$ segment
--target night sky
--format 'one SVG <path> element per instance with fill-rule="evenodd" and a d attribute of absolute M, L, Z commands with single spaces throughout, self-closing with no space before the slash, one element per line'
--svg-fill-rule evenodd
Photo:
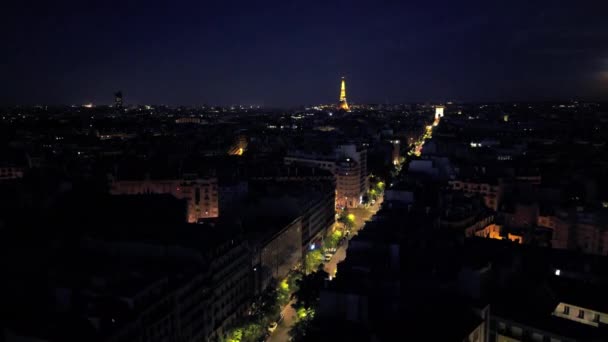
<path fill-rule="evenodd" d="M 3 47 L 0 51 L 0 104 L 53 104 L 112 103 L 114 90 L 123 90 L 126 103 L 186 105 L 242 103 L 275 106 L 338 102 L 340 76 L 346 76 L 349 101 L 354 103 L 436 101 L 476 101 L 582 99 L 608 100 L 608 0 L 586 1 L 533 0 L 525 1 L 263 1 L 80 1 L 24 1 L 1 5 L 0 24 Z"/>

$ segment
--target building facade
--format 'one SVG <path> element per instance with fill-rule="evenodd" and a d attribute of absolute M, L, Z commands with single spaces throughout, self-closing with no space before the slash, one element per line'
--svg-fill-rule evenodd
<path fill-rule="evenodd" d="M 4 180 L 15 179 L 23 178 L 24 170 L 23 168 L 19 167 L 0 167 L 0 180 Z"/>
<path fill-rule="evenodd" d="M 354 144 L 338 145 L 331 155 L 325 155 L 310 153 L 291 152 L 284 159 L 285 165 L 300 165 L 320 168 L 329 171 L 335 176 L 336 182 L 336 207 L 343 208 L 351 208 L 356 207 L 362 203 L 363 198 L 367 193 L 369 189 L 369 180 L 367 168 L 367 150 Z"/>
<path fill-rule="evenodd" d="M 163 278 L 151 284 L 144 284 L 129 297 L 121 296 L 120 300 L 126 301 L 130 309 L 139 313 L 137 319 L 122 323 L 110 333 L 105 341 L 112 342 L 151 341 L 217 341 L 229 327 L 245 314 L 252 298 L 252 290 L 250 263 L 247 250 L 243 242 L 232 240 L 208 250 L 209 263 L 206 271 L 194 274 L 177 286 L 169 286 L 169 278 Z M 103 331 L 101 322 L 105 319 L 101 317 L 96 320 L 100 322 L 99 329 Z"/>
<path fill-rule="evenodd" d="M 592 213 L 580 212 L 568 212 L 564 210 L 558 210 L 555 214 L 549 215 L 539 215 L 536 224 L 540 227 L 547 228 L 552 231 L 551 245 L 553 248 L 577 250 L 587 254 L 608 255 L 608 226 L 602 223 L 601 219 Z"/>
<path fill-rule="evenodd" d="M 480 194 L 483 196 L 485 205 L 490 209 L 497 210 L 499 203 L 501 191 L 500 190 L 500 185 L 481 182 L 472 181 L 456 180 L 450 180 L 449 184 L 453 190 L 457 191 L 461 191 L 465 193 L 471 193 Z"/>
<path fill-rule="evenodd" d="M 215 218 L 219 216 L 218 184 L 216 178 L 199 178 L 195 175 L 185 175 L 180 179 L 154 179 L 132 180 L 112 180 L 110 186 L 110 193 L 114 195 L 158 194 L 170 194 L 179 199 L 186 199 L 188 204 L 187 221 L 191 223 L 195 223 L 202 219 L 211 218 Z"/>
<path fill-rule="evenodd" d="M 258 291 L 262 291 L 270 285 L 272 279 L 278 280 L 283 279 L 287 276 L 290 270 L 295 267 L 301 262 L 302 254 L 302 225 L 301 218 L 299 217 L 290 223 L 275 234 L 261 241 L 259 247 L 259 265 L 254 266 L 257 283 L 259 284 Z"/>
<path fill-rule="evenodd" d="M 336 176 L 336 207 L 343 207 L 352 208 L 360 204 L 362 200 L 361 196 L 362 196 L 360 180 L 360 176 L 361 172 L 360 168 L 360 164 L 348 158 L 337 163 L 335 174 Z"/>

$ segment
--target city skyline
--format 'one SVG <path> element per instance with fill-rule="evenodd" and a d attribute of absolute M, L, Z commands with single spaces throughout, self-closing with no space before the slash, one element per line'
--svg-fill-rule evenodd
<path fill-rule="evenodd" d="M 323 342 L 464 341 L 469 342 L 552 341 L 608 342 L 608 152 L 608 0 L 560 3 L 548 0 L 496 2 L 476 0 L 415 3 L 395 0 L 139 1 L 34 1 L 7 3 L 0 12 L 0 34 L 5 46 L 0 56 L 0 263 L 3 275 L 0 297 L 0 342 Z"/>
<path fill-rule="evenodd" d="M 537 3 L 511 2 L 506 6 L 475 1 L 460 5 L 447 2 L 415 6 L 394 2 L 380 6 L 368 1 L 336 2 L 268 2 L 262 5 L 234 1 L 218 3 L 189 3 L 168 7 L 151 4 L 110 2 L 74 4 L 65 3 L 43 4 L 31 8 L 14 2 L 4 11 L 3 30 L 7 47 L 0 68 L 5 80 L 0 89 L 0 105 L 107 103 L 110 92 L 120 89 L 125 93 L 125 103 L 160 103 L 178 105 L 252 103 L 269 106 L 289 106 L 312 103 L 334 103 L 335 80 L 342 76 L 349 78 L 349 95 L 357 103 L 388 103 L 411 102 L 552 100 L 566 99 L 599 100 L 606 99 L 608 83 L 608 25 L 602 17 L 608 5 L 599 1 L 580 6 L 575 5 L 553 6 L 548 0 Z"/>

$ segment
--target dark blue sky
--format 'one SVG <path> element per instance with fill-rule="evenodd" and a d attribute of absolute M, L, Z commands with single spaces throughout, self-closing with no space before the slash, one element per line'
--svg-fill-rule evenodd
<path fill-rule="evenodd" d="M 337 102 L 340 76 L 346 75 L 349 101 L 358 103 L 373 102 L 580 99 L 608 99 L 608 1 L 561 1 L 557 0 L 501 1 L 272 1 L 127 1 L 23 1 L 2 6 L 0 25 L 3 48 L 0 52 L 0 104 L 111 103 L 114 90 L 122 89 L 127 103 L 182 104 L 186 105 L 245 103 L 272 105 Z"/>

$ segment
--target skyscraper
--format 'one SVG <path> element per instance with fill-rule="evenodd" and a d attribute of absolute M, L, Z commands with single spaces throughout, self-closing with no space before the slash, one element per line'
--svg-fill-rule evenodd
<path fill-rule="evenodd" d="M 346 97 L 346 90 L 345 81 L 344 77 L 342 77 L 340 94 L 339 103 L 339 107 L 338 109 L 346 111 L 349 111 L 349 108 Z"/>
<path fill-rule="evenodd" d="M 115 101 L 114 99 L 115 104 L 115 108 L 120 109 L 122 109 L 123 105 L 123 98 L 122 91 L 118 91 L 114 94 L 115 96 Z"/>

